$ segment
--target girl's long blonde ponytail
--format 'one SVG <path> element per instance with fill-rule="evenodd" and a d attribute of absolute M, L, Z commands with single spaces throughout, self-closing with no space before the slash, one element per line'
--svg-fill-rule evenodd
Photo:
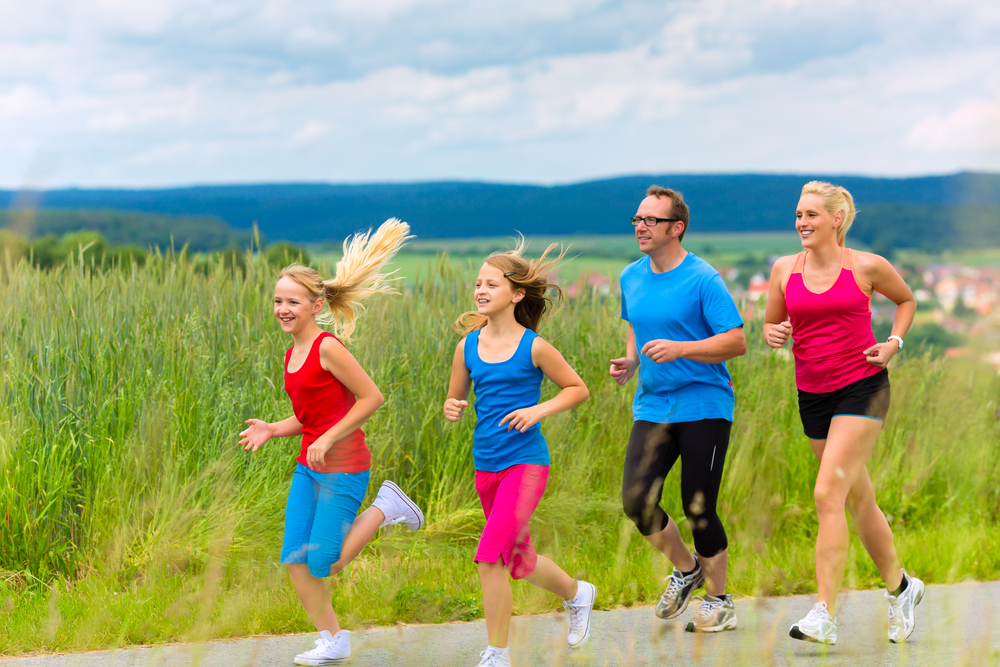
<path fill-rule="evenodd" d="M 364 312 L 363 300 L 377 294 L 398 294 L 394 284 L 397 279 L 383 269 L 409 238 L 409 225 L 393 217 L 384 223 L 374 232 L 357 233 L 345 240 L 343 257 L 337 262 L 335 278 L 325 281 L 315 269 L 298 265 L 292 265 L 282 270 L 279 277 L 289 277 L 305 287 L 314 300 L 321 297 L 324 301 L 324 309 L 317 318 L 318 323 L 331 325 L 336 335 L 345 343 L 350 342 L 357 318 Z"/>

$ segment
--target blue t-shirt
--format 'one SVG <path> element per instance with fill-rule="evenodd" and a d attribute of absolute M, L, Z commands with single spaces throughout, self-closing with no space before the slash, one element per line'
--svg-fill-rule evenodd
<path fill-rule="evenodd" d="M 735 401 L 731 378 L 725 363 L 711 364 L 683 359 L 657 364 L 640 352 L 649 340 L 663 339 L 681 341 L 702 340 L 743 325 L 743 321 L 720 275 L 710 264 L 689 252 L 678 267 L 663 273 L 653 273 L 648 255 L 627 266 L 621 273 L 621 317 L 632 325 L 639 354 L 638 385 L 633 405 L 634 419 L 660 423 L 675 423 L 720 418 L 732 421 Z"/>
<path fill-rule="evenodd" d="M 523 433 L 515 429 L 508 431 L 509 422 L 500 427 L 500 421 L 514 410 L 538 405 L 541 395 L 540 389 L 544 374 L 533 364 L 531 350 L 536 333 L 528 329 L 524 333 L 511 359 L 497 363 L 483 362 L 478 354 L 479 329 L 469 333 L 465 339 L 464 360 L 474 384 L 474 403 L 477 419 L 474 434 L 473 456 L 476 470 L 491 472 L 497 472 L 518 464 L 550 465 L 549 452 L 539 422 Z"/>

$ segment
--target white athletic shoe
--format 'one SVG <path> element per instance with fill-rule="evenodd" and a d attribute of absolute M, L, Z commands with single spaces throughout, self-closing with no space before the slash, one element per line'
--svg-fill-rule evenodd
<path fill-rule="evenodd" d="M 350 660 L 349 631 L 340 631 L 334 637 L 329 631 L 323 630 L 320 634 L 320 639 L 315 641 L 316 648 L 298 655 L 294 659 L 295 665 L 317 666 L 341 664 Z"/>
<path fill-rule="evenodd" d="M 804 619 L 791 626 L 789 634 L 792 638 L 824 644 L 836 644 L 836 618 L 830 615 L 825 602 L 816 603 Z"/>
<path fill-rule="evenodd" d="M 694 620 L 687 624 L 686 631 L 691 632 L 718 632 L 737 628 L 737 620 L 731 594 L 718 597 L 706 595 L 705 597 L 695 596 L 694 599 L 700 601 L 700 607 L 694 616 Z"/>
<path fill-rule="evenodd" d="M 908 580 L 908 586 L 897 598 L 886 592 L 885 596 L 888 603 L 888 637 L 890 642 L 897 643 L 905 641 L 913 631 L 915 625 L 914 616 L 914 608 L 921 601 L 925 588 L 923 582 L 916 578 L 907 576 L 903 569 L 903 576 Z"/>
<path fill-rule="evenodd" d="M 481 660 L 476 667 L 511 667 L 509 655 L 509 651 L 502 649 L 496 649 L 493 647 L 489 647 L 480 653 Z"/>
<path fill-rule="evenodd" d="M 578 649 L 589 640 L 591 632 L 591 618 L 593 606 L 596 600 L 596 587 L 589 582 L 579 581 L 577 594 L 573 599 L 562 602 L 567 614 L 568 626 L 567 642 L 571 649 Z"/>
<path fill-rule="evenodd" d="M 382 511 L 385 517 L 380 527 L 403 523 L 412 530 L 419 530 L 424 524 L 424 517 L 419 507 L 393 482 L 386 480 L 382 485 L 372 505 Z"/>

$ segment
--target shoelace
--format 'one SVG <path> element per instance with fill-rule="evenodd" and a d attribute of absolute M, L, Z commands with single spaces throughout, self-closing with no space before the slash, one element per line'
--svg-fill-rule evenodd
<path fill-rule="evenodd" d="M 716 609 L 724 605 L 724 599 L 708 600 L 701 596 L 694 596 L 693 599 L 701 602 L 700 608 L 696 615 L 697 618 L 709 618 Z"/>
<path fill-rule="evenodd" d="M 818 603 L 810 610 L 805 619 L 803 619 L 803 623 L 813 623 L 818 624 L 827 620 L 824 616 L 823 612 L 826 612 L 825 616 L 830 617 L 829 613 L 824 603 Z"/>
<path fill-rule="evenodd" d="M 480 653 L 481 658 L 480 667 L 498 667 L 498 654 L 490 648 L 488 648 Z"/>
<path fill-rule="evenodd" d="M 661 599 L 671 600 L 684 588 L 684 577 L 676 568 L 671 575 L 667 579 L 669 582 L 665 591 L 661 597 Z"/>
<path fill-rule="evenodd" d="M 891 623 L 901 616 L 902 606 L 898 599 L 894 596 L 888 595 L 888 621 Z"/>
<path fill-rule="evenodd" d="M 582 611 L 586 605 L 574 605 L 564 601 L 563 605 L 567 612 L 570 631 L 580 635 L 584 628 L 584 623 Z"/>

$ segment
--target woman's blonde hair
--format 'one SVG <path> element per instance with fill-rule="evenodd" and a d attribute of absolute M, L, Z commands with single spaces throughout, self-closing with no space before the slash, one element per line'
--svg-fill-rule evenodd
<path fill-rule="evenodd" d="M 522 257 L 525 243 L 524 237 L 520 236 L 515 248 L 509 251 L 494 253 L 487 257 L 485 263 L 502 271 L 505 278 L 511 283 L 514 290 L 524 289 L 524 297 L 515 304 L 514 315 L 517 322 L 526 328 L 536 331 L 545 312 L 552 301 L 548 294 L 549 290 L 554 290 L 558 299 L 562 297 L 562 290 L 548 279 L 548 273 L 560 263 L 567 251 L 560 244 L 551 243 L 537 260 L 528 260 Z M 487 324 L 487 317 L 475 311 L 469 311 L 461 315 L 454 324 L 455 330 L 464 335 L 481 328 Z M 561 250 L 554 259 L 549 258 L 549 253 L 557 247 Z"/>
<path fill-rule="evenodd" d="M 393 217 L 384 223 L 374 232 L 358 233 L 345 240 L 343 256 L 336 266 L 336 274 L 333 279 L 324 281 L 319 272 L 309 267 L 293 264 L 281 270 L 279 278 L 287 277 L 304 287 L 313 302 L 322 297 L 325 307 L 317 317 L 317 323 L 332 325 L 335 335 L 346 343 L 350 341 L 357 317 L 365 310 L 361 301 L 376 294 L 398 294 L 393 285 L 398 278 L 390 277 L 393 272 L 383 273 L 384 267 L 409 238 L 409 225 Z"/>
<path fill-rule="evenodd" d="M 843 222 L 837 230 L 837 241 L 840 246 L 844 246 L 846 237 L 856 215 L 856 211 L 852 196 L 845 188 L 820 181 L 811 181 L 803 186 L 801 195 L 812 194 L 819 196 L 823 199 L 825 209 L 833 216 L 839 211 L 844 215 Z"/>

